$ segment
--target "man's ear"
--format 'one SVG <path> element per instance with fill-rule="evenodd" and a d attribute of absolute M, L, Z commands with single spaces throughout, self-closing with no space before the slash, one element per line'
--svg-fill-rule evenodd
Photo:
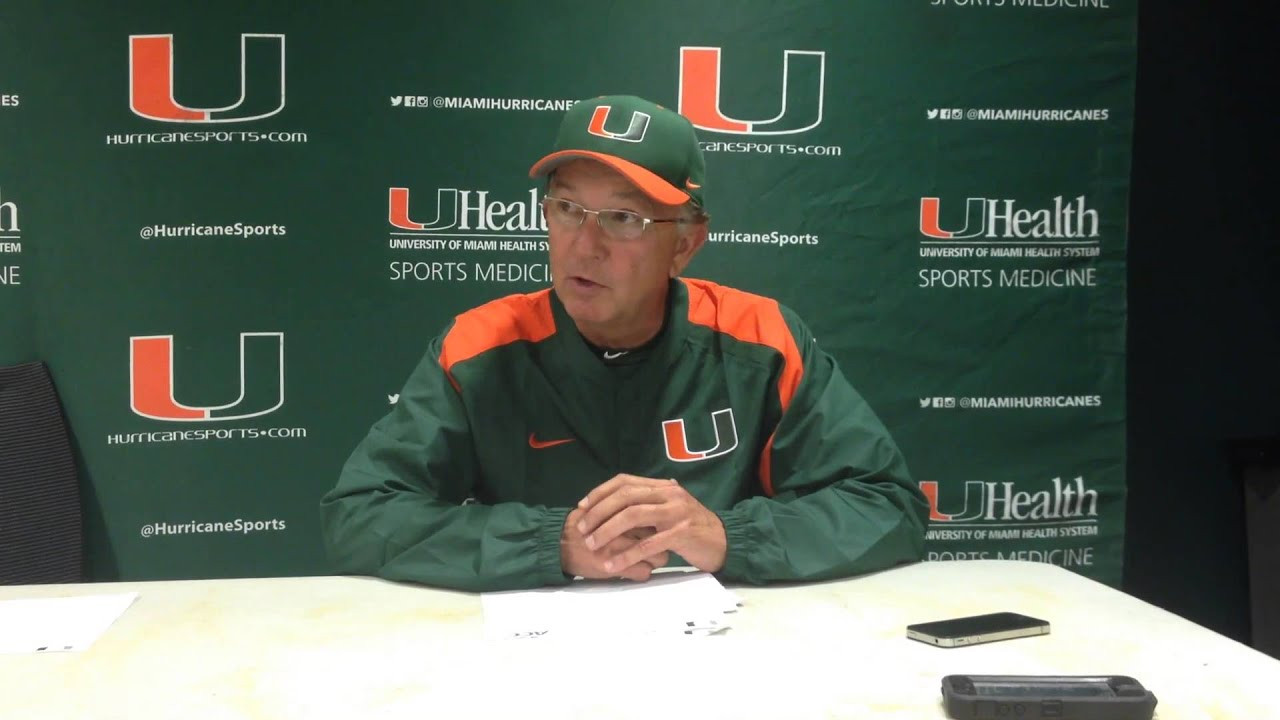
<path fill-rule="evenodd" d="M 676 249 L 669 271 L 670 277 L 677 277 L 688 265 L 699 250 L 705 245 L 708 235 L 708 228 L 705 220 L 694 223 L 685 223 L 678 226 L 678 231 Z"/>

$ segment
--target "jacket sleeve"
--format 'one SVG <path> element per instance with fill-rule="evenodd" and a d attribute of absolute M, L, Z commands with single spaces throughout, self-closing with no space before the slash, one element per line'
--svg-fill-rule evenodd
<path fill-rule="evenodd" d="M 775 495 L 750 497 L 720 514 L 727 535 L 728 551 L 722 577 L 759 584 L 777 580 L 818 580 L 864 573 L 922 559 L 928 506 L 923 494 L 911 479 L 903 456 L 874 412 L 844 377 L 833 359 L 819 348 L 810 332 L 786 310 L 786 317 L 801 358 L 803 373 L 793 400 L 783 412 L 772 439 L 767 466 Z"/>
<path fill-rule="evenodd" d="M 464 404 L 439 361 L 442 339 L 437 338 L 406 384 L 393 411 L 376 424 L 346 462 L 336 487 L 321 499 L 321 522 L 326 548 L 337 572 L 376 575 L 392 580 L 407 581 L 471 591 L 518 589 L 569 582 L 561 569 L 559 540 L 568 509 L 509 503 L 490 505 L 469 502 L 480 470 Z"/>

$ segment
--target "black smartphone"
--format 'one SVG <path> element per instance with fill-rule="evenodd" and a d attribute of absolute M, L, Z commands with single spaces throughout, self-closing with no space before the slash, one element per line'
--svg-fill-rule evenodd
<path fill-rule="evenodd" d="M 1011 612 L 1001 612 L 907 625 L 907 638 L 940 647 L 957 647 L 1048 634 L 1050 627 L 1047 621 Z"/>
<path fill-rule="evenodd" d="M 1151 720 L 1157 701 L 1153 694 L 1131 676 L 1008 676 L 948 675 L 942 679 L 942 691 L 947 717 L 971 720 L 998 720 L 1005 717 L 1032 720 L 1044 718 L 1072 718 L 1076 720 Z"/>

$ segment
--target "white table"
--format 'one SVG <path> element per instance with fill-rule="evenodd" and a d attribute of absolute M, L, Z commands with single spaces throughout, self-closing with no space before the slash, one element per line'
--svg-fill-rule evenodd
<path fill-rule="evenodd" d="M 845 581 L 735 589 L 745 603 L 727 636 L 598 643 L 484 639 L 479 596 L 365 578 L 319 577 L 0 587 L 0 600 L 138 591 L 139 599 L 88 652 L 0 656 L 0 719 L 31 720 L 118 718 L 230 719 L 533 718 L 941 718 L 940 679 L 945 674 L 1130 674 L 1158 695 L 1157 719 L 1280 718 L 1280 662 L 1149 604 L 1054 566 L 1008 560 L 924 563 Z M 905 639 L 905 626 L 914 622 L 1007 609 L 1051 621 L 1051 635 L 964 648 L 940 649 Z"/>

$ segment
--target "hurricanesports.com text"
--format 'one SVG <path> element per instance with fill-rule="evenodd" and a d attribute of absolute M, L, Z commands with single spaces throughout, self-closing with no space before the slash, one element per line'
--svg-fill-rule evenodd
<path fill-rule="evenodd" d="M 120 133 L 106 135 L 106 145 L 133 145 L 187 143 L 231 143 L 235 142 L 300 143 L 308 142 L 307 133 L 303 132 L 220 131 L 210 130 L 192 130 L 194 131 L 139 133 Z"/>
<path fill-rule="evenodd" d="M 306 428 L 201 428 L 197 429 L 107 434 L 107 445 L 114 445 L 183 442 L 215 440 L 278 439 L 301 439 L 307 436 Z"/>
<path fill-rule="evenodd" d="M 202 534 L 235 534 L 246 535 L 258 532 L 282 531 L 287 529 L 285 521 L 280 519 L 260 520 L 248 520 L 237 518 L 233 520 L 209 522 L 193 521 L 179 523 L 159 522 L 147 523 L 141 526 L 140 534 L 144 539 L 160 536 L 168 536 Z"/>
<path fill-rule="evenodd" d="M 789 143 L 777 143 L 749 141 L 700 141 L 702 152 L 749 153 L 784 155 L 841 156 L 842 150 L 841 146 L 805 145 L 800 145 Z"/>

